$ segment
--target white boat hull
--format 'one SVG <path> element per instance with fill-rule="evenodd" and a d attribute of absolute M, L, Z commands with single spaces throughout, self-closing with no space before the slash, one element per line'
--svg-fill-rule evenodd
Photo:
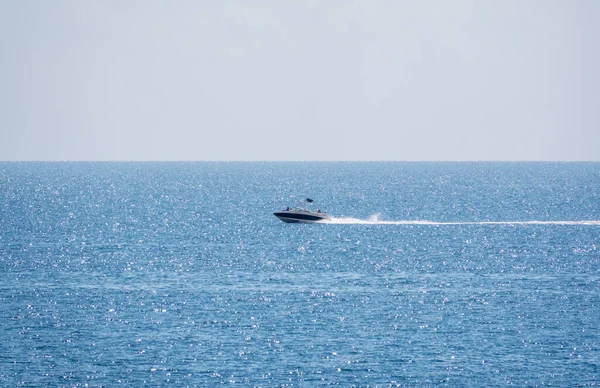
<path fill-rule="evenodd" d="M 330 218 L 327 214 L 323 213 L 309 211 L 303 209 L 299 210 L 286 210 L 278 211 L 273 214 L 282 221 L 288 223 L 313 223 L 329 219 Z"/>

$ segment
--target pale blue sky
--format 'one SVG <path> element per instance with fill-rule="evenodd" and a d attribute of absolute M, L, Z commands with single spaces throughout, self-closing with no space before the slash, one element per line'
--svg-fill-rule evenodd
<path fill-rule="evenodd" d="M 0 160 L 600 160 L 600 0 L 562 0 L 268 1 L 0 0 Z"/>

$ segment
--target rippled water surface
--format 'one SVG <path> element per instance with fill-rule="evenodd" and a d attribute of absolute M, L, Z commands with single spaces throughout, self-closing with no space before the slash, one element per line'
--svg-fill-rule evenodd
<path fill-rule="evenodd" d="M 461 386 L 595 386 L 600 380 L 600 163 L 0 163 L 0 386 L 161 386 L 165 385 L 198 386 L 238 383 L 250 386 L 393 386 L 438 385 Z M 284 224 L 272 215 L 272 211 L 295 205 L 308 195 L 334 218 L 323 224 Z"/>

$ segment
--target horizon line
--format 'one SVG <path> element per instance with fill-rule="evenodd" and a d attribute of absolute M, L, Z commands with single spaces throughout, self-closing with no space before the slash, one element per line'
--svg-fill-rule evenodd
<path fill-rule="evenodd" d="M 318 159 L 310 160 L 246 160 L 242 159 L 222 160 L 217 159 L 211 160 L 195 160 L 183 159 L 179 160 L 155 159 L 141 159 L 137 160 L 133 159 L 114 159 L 92 160 L 76 159 L 78 160 L 46 160 L 42 159 L 18 160 L 4 160 L 0 159 L 0 163 L 598 163 L 600 160 L 563 160 L 559 159 L 553 160 L 454 160 L 391 160 L 387 159 L 375 160 L 348 160 L 344 159 L 338 160 L 322 160 Z"/>

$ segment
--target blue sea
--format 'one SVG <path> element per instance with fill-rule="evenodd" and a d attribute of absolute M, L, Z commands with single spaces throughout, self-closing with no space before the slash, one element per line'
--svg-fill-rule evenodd
<path fill-rule="evenodd" d="M 317 386 L 600 386 L 600 163 L 233 162 L 147 163 L 130 162 L 74 163 L 0 162 L 0 386 L 56 387 L 115 386 L 215 386 L 219 385 L 312 387 Z M 296 205 L 309 196 L 314 206 L 331 215 L 331 221 L 315 224 L 285 224 L 272 215 L 273 211 Z"/>

